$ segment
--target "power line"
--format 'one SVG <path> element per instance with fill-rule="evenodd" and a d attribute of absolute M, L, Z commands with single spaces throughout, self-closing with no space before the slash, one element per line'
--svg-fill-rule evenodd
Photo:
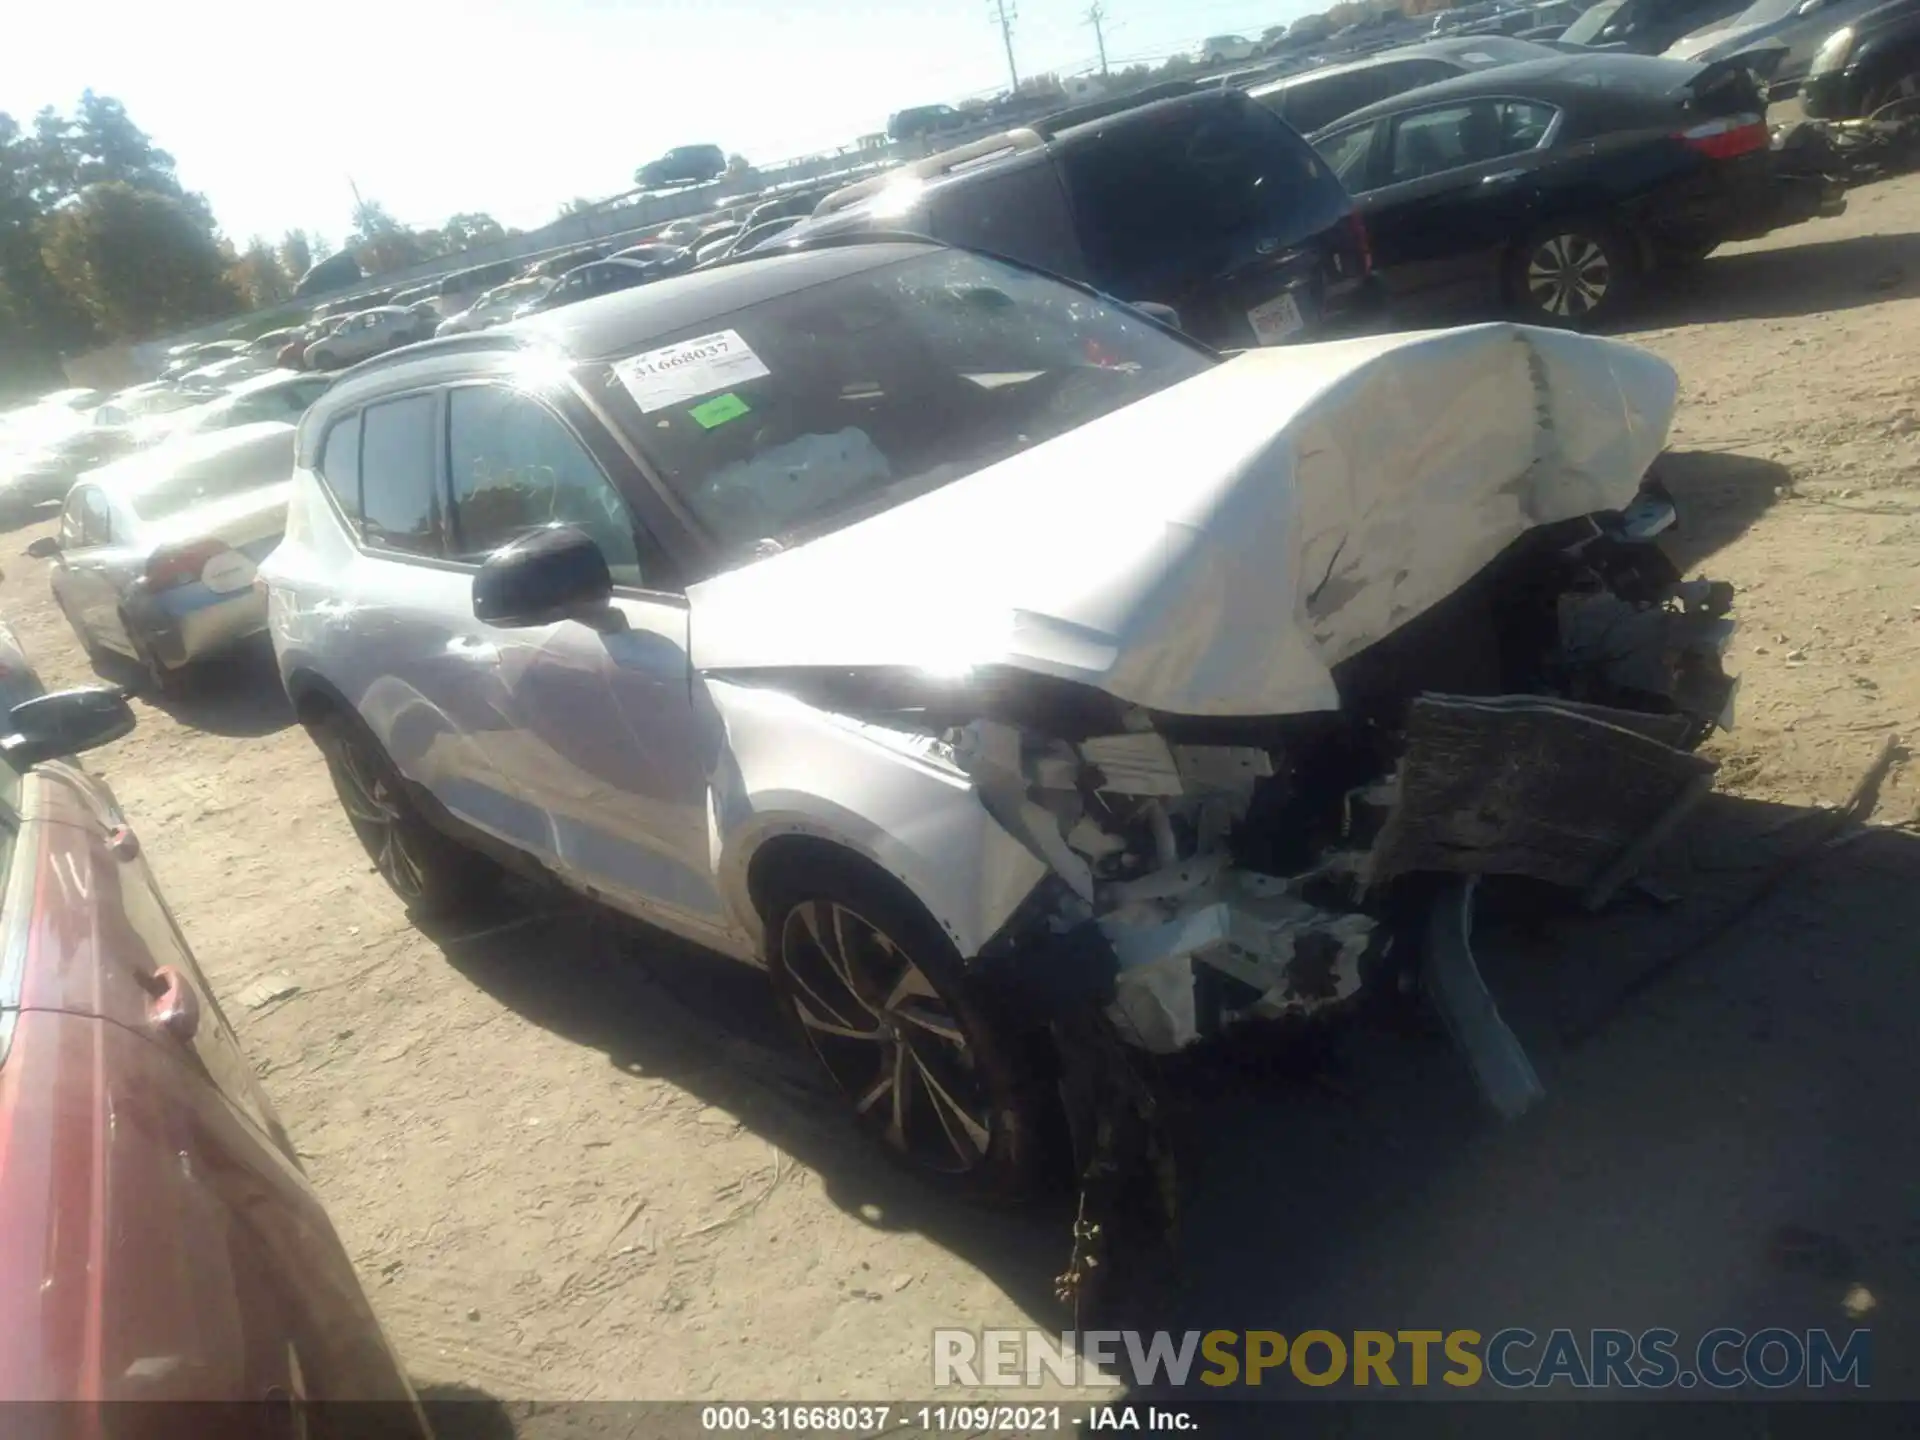
<path fill-rule="evenodd" d="M 1012 26 L 1017 17 L 1017 3 L 1010 8 L 1007 0 L 992 0 L 993 9 L 1003 36 L 1012 92 L 1017 92 L 1019 88 L 1019 77 L 1015 61 L 1012 37 Z"/>
<path fill-rule="evenodd" d="M 1108 73 L 1107 55 L 1104 39 L 1103 23 L 1106 18 L 1106 13 L 1102 4 L 1096 2 L 1085 12 L 1084 21 L 1094 29 L 1099 55 L 1101 76 L 1106 77 Z"/>

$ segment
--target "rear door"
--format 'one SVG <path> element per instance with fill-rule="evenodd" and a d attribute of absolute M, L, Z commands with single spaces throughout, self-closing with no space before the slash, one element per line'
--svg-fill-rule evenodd
<path fill-rule="evenodd" d="M 359 548 L 338 592 L 354 598 L 334 620 L 349 638 L 336 646 L 337 664 L 333 677 L 403 775 L 427 788 L 439 802 L 467 822 L 495 833 L 510 833 L 527 823 L 486 760 L 485 732 L 501 724 L 502 699 L 493 655 L 471 637 L 471 576 L 448 559 L 439 467 L 444 419 L 442 391 L 429 389 L 376 402 L 335 422 L 321 441 L 320 467 L 327 486 L 347 498 Z"/>
<path fill-rule="evenodd" d="M 1188 332 L 1211 344 L 1232 349 L 1304 338 L 1321 322 L 1332 286 L 1343 286 L 1344 248 L 1353 244 L 1350 197 L 1304 142 L 1270 112 L 1236 92 L 1141 114 L 1118 116 L 1098 135 L 1076 137 L 1062 148 L 1061 158 L 1092 283 L 1122 301 L 1171 304 Z M 1350 263 L 1352 284 L 1360 281 L 1357 260 Z"/>
<path fill-rule="evenodd" d="M 1455 300 L 1482 301 L 1497 293 L 1504 254 L 1535 225 L 1541 202 L 1541 171 L 1550 163 L 1559 114 L 1554 107 L 1526 99 L 1485 97 L 1421 106 L 1387 117 L 1371 158 L 1370 178 L 1376 186 L 1357 198 L 1373 240 L 1376 271 L 1392 299 L 1442 307 Z"/>

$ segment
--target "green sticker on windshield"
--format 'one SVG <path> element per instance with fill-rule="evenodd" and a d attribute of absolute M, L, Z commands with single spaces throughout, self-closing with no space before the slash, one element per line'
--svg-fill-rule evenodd
<path fill-rule="evenodd" d="M 749 412 L 749 406 L 736 394 L 726 393 L 695 406 L 687 414 L 704 429 L 711 429 Z"/>

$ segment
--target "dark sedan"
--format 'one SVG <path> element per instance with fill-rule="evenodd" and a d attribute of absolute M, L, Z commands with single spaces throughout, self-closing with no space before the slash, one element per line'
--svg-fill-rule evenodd
<path fill-rule="evenodd" d="M 148 867 L 141 846 L 105 784 L 58 758 L 126 734 L 134 717 L 119 692 L 99 689 L 52 694 L 15 706 L 0 726 L 0 952 L 0 1228 L 0 1412 L 20 1402 L 63 1402 L 57 1422 L 14 1409 L 7 1418 L 30 1434 L 205 1437 L 290 1435 L 424 1438 L 428 1431 L 401 1366 L 382 1334 L 345 1252 Z M 377 1402 L 327 1414 L 306 1408 L 314 1402 Z M 185 1410 L 147 1402 L 219 1402 Z"/>
<path fill-rule="evenodd" d="M 516 316 L 540 313 L 584 300 L 649 283 L 665 273 L 658 265 L 646 261 L 612 258 L 590 262 L 566 272 L 551 289 L 516 312 Z"/>
<path fill-rule="evenodd" d="M 1804 113 L 1821 120 L 1867 117 L 1906 118 L 1920 116 L 1920 0 L 1893 0 L 1832 28 L 1814 55 L 1802 92 Z"/>
<path fill-rule="evenodd" d="M 1503 306 L 1536 323 L 1578 327 L 1603 322 L 1630 299 L 1635 282 L 1651 268 L 1693 261 L 1725 241 L 1755 237 L 1796 220 L 1845 208 L 1836 186 L 1776 175 L 1761 94 L 1745 69 L 1621 55 L 1569 55 L 1432 85 L 1360 112 L 1312 141 L 1353 195 L 1372 237 L 1375 271 L 1396 311 Z"/>
<path fill-rule="evenodd" d="M 1479 35 L 1432 40 L 1426 43 L 1385 50 L 1353 62 L 1321 67 L 1249 89 L 1249 94 L 1305 135 L 1324 128 L 1348 115 L 1420 87 L 1500 66 L 1552 58 L 1556 52 L 1551 48 L 1498 35 Z"/>

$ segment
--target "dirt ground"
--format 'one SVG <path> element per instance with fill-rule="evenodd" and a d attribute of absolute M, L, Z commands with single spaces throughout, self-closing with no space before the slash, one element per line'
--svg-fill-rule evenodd
<path fill-rule="evenodd" d="M 1842 1297 L 1859 1285 L 1875 1299 L 1877 1388 L 1920 1392 L 1902 1348 L 1920 1292 L 1914 942 L 1920 842 L 1892 827 L 1805 863 L 1764 909 L 1740 919 L 1740 901 L 1815 827 L 1805 807 L 1841 802 L 1881 745 L 1920 718 L 1920 177 L 1856 191 L 1848 214 L 1721 253 L 1658 295 L 1630 335 L 1679 367 L 1683 400 L 1663 471 L 1681 500 L 1685 563 L 1740 587 L 1739 727 L 1713 744 L 1725 792 L 1662 862 L 1671 909 L 1630 901 L 1604 921 L 1537 918 L 1487 937 L 1495 981 L 1552 1094 L 1545 1107 L 1504 1128 L 1483 1117 L 1453 1055 L 1437 1039 L 1357 1033 L 1335 1049 L 1317 1083 L 1257 1075 L 1204 1103 L 1182 1287 L 1140 1319 L 1175 1326 L 1332 1326 L 1850 1324 Z M 1062 1324 L 1050 1298 L 1066 1225 L 1059 1211 L 1012 1218 L 969 1211 L 896 1174 L 850 1135 L 777 1029 L 758 977 L 660 941 L 633 941 L 574 912 L 534 914 L 501 931 L 428 935 L 410 924 L 355 845 L 320 764 L 257 655 L 236 660 L 172 713 L 138 701 L 139 729 L 89 762 L 112 782 L 313 1175 L 387 1328 L 419 1380 L 509 1399 L 922 1397 L 931 1393 L 929 1333 L 936 1325 Z M 25 546 L 36 528 L 10 536 L 0 604 L 53 685 L 90 678 Z M 1881 822 L 1920 820 L 1920 781 L 1900 764 L 1880 799 Z M 1632 977 L 1678 955 L 1671 973 L 1615 1004 Z"/>

